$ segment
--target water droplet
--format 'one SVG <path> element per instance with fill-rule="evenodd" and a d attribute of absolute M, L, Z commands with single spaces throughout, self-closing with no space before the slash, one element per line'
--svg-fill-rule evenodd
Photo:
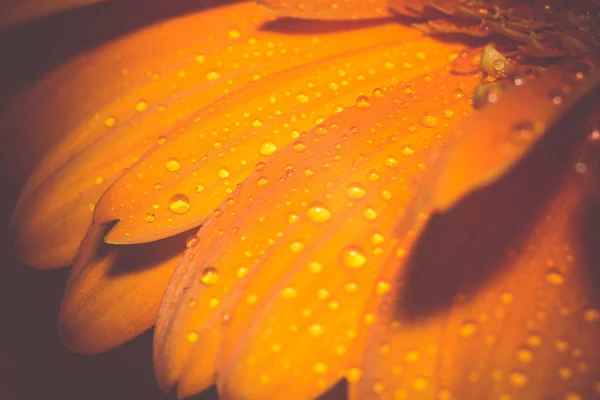
<path fill-rule="evenodd" d="M 347 370 L 345 376 L 348 382 L 351 383 L 355 383 L 359 382 L 362 377 L 363 371 L 359 368 L 354 367 Z"/>
<path fill-rule="evenodd" d="M 171 197 L 169 205 L 169 209 L 173 212 L 177 214 L 183 214 L 189 211 L 191 207 L 190 201 L 188 197 L 182 194 L 178 194 Z"/>
<path fill-rule="evenodd" d="M 565 380 L 570 380 L 573 375 L 573 370 L 570 368 L 566 366 L 560 366 L 558 369 L 558 375 L 560 379 Z"/>
<path fill-rule="evenodd" d="M 509 380 L 510 384 L 514 386 L 519 388 L 523 387 L 527 384 L 528 380 L 528 379 L 527 375 L 521 372 L 512 372 L 509 376 Z"/>
<path fill-rule="evenodd" d="M 405 146 L 401 151 L 401 153 L 405 156 L 409 156 L 414 154 L 414 149 L 409 146 Z"/>
<path fill-rule="evenodd" d="M 317 262 L 310 262 L 308 265 L 309 270 L 313 273 L 317 274 L 321 272 L 323 268 L 323 266 L 321 263 Z"/>
<path fill-rule="evenodd" d="M 106 118 L 105 117 L 104 124 L 107 128 L 111 128 L 115 126 L 117 123 L 117 118 L 113 116 L 110 116 Z"/>
<path fill-rule="evenodd" d="M 355 105 L 360 108 L 369 108 L 371 105 L 369 98 L 367 96 L 361 95 L 362 96 L 358 96 L 356 100 Z"/>
<path fill-rule="evenodd" d="M 530 349 L 524 348 L 522 348 L 517 350 L 516 355 L 517 360 L 523 363 L 527 364 L 533 361 L 534 355 L 534 354 Z"/>
<path fill-rule="evenodd" d="M 196 193 L 201 193 L 207 188 L 204 185 L 200 184 L 199 184 L 194 188 L 196 189 L 194 189 Z"/>
<path fill-rule="evenodd" d="M 594 323 L 600 321 L 600 312 L 596 309 L 590 308 L 585 310 L 583 316 L 584 316 L 584 320 L 589 323 Z"/>
<path fill-rule="evenodd" d="M 229 177 L 230 173 L 228 169 L 225 167 L 220 167 L 217 172 L 217 176 L 222 179 Z"/>
<path fill-rule="evenodd" d="M 351 268 L 359 268 L 365 264 L 367 260 L 359 248 L 350 246 L 352 247 L 346 247 L 342 252 L 341 257 L 341 261 L 344 266 Z"/>
<path fill-rule="evenodd" d="M 136 103 L 135 108 L 138 112 L 142 112 L 147 110 L 148 108 L 148 104 L 145 100 L 141 100 Z"/>
<path fill-rule="evenodd" d="M 421 125 L 428 128 L 432 128 L 438 125 L 438 118 L 432 115 L 425 115 L 421 120 Z"/>
<path fill-rule="evenodd" d="M 466 338 L 472 337 L 477 331 L 477 327 L 475 323 L 471 322 L 464 322 L 459 329 L 459 333 L 461 337 Z"/>
<path fill-rule="evenodd" d="M 151 223 L 155 221 L 156 219 L 155 214 L 149 213 L 145 215 L 144 220 L 146 222 Z"/>
<path fill-rule="evenodd" d="M 564 281 L 564 275 L 558 270 L 554 268 L 549 270 L 546 276 L 547 281 L 551 284 L 557 286 L 561 285 Z"/>
<path fill-rule="evenodd" d="M 408 351 L 405 356 L 405 360 L 408 362 L 413 363 L 418 361 L 420 357 L 420 354 L 418 350 L 414 349 Z"/>
<path fill-rule="evenodd" d="M 199 243 L 199 240 L 197 236 L 193 235 L 191 236 L 189 236 L 186 240 L 186 248 L 191 248 L 195 246 Z"/>
<path fill-rule="evenodd" d="M 360 184 L 352 183 L 346 188 L 346 193 L 349 198 L 355 199 L 359 199 L 363 197 L 368 193 L 366 191 Z"/>
<path fill-rule="evenodd" d="M 397 166 L 398 164 L 398 160 L 392 157 L 387 157 L 384 162 L 387 167 L 393 168 Z"/>
<path fill-rule="evenodd" d="M 206 267 L 201 273 L 200 282 L 205 285 L 207 286 L 211 286 L 217 283 L 219 277 L 218 275 L 218 271 L 213 267 Z"/>
<path fill-rule="evenodd" d="M 299 152 L 301 152 L 305 151 L 307 147 L 306 144 L 301 141 L 296 141 L 293 145 L 292 147 L 294 151 Z"/>
<path fill-rule="evenodd" d="M 168 170 L 172 172 L 178 171 L 181 167 L 180 162 L 175 158 L 170 158 L 166 161 L 165 165 L 167 169 Z"/>
<path fill-rule="evenodd" d="M 216 71 L 211 71 L 206 74 L 206 79 L 210 81 L 215 81 L 219 79 L 220 78 L 220 74 Z"/>
<path fill-rule="evenodd" d="M 331 212 L 325 207 L 318 205 L 316 205 L 309 208 L 306 213 L 307 217 L 312 221 L 316 223 L 321 224 L 327 222 L 331 217 Z"/>
<path fill-rule="evenodd" d="M 418 392 L 422 392 L 427 389 L 429 383 L 427 379 L 424 377 L 417 377 L 413 380 L 412 385 L 413 389 Z"/>
<path fill-rule="evenodd" d="M 281 290 L 281 295 L 283 298 L 290 299 L 297 297 L 297 291 L 295 288 L 291 287 L 286 287 Z"/>
<path fill-rule="evenodd" d="M 266 156 L 272 155 L 277 149 L 276 145 L 273 141 L 269 140 L 264 140 L 260 145 L 260 147 L 259 151 L 261 155 Z"/>
<path fill-rule="evenodd" d="M 192 331 L 187 333 L 186 337 L 188 341 L 193 343 L 198 341 L 199 340 L 199 336 L 197 332 Z"/>
<path fill-rule="evenodd" d="M 237 39 L 238 38 L 241 36 L 240 32 L 236 29 L 232 29 L 228 32 L 228 36 L 233 39 Z"/>
<path fill-rule="evenodd" d="M 363 213 L 364 217 L 368 220 L 371 221 L 375 220 L 378 216 L 378 215 L 377 211 L 372 208 L 366 208 Z"/>
<path fill-rule="evenodd" d="M 319 324 L 313 324 L 309 326 L 308 330 L 309 334 L 315 337 L 319 337 L 323 335 L 324 331 L 324 328 Z"/>
<path fill-rule="evenodd" d="M 257 119 L 256 119 L 252 121 L 251 125 L 255 128 L 260 128 L 263 124 L 261 120 Z"/>
<path fill-rule="evenodd" d="M 322 362 L 317 362 L 313 367 L 313 371 L 318 374 L 324 374 L 327 372 L 328 368 L 327 364 L 326 364 Z"/>
<path fill-rule="evenodd" d="M 309 100 L 309 96 L 302 92 L 301 92 L 297 94 L 296 99 L 298 102 L 304 104 L 308 102 Z"/>
<path fill-rule="evenodd" d="M 297 241 L 290 244 L 289 249 L 292 253 L 297 253 L 301 252 L 304 248 L 304 244 L 301 242 Z"/>

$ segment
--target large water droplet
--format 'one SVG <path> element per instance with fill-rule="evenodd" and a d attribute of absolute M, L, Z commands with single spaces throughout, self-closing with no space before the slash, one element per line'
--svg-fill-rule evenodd
<path fill-rule="evenodd" d="M 188 197 L 182 194 L 178 194 L 171 197 L 169 205 L 169 209 L 173 212 L 177 214 L 183 214 L 189 211 L 191 207 L 190 201 Z"/>
<path fill-rule="evenodd" d="M 358 247 L 350 246 L 345 248 L 342 252 L 341 257 L 341 261 L 344 266 L 351 268 L 359 268 L 365 264 L 367 260 L 361 250 Z"/>

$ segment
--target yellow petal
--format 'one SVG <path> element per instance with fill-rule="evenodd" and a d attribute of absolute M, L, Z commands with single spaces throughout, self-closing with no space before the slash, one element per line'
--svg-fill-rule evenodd
<path fill-rule="evenodd" d="M 370 293 L 368 288 L 377 275 L 379 261 L 391 247 L 389 239 L 399 207 L 409 199 L 410 181 L 394 182 L 399 171 L 405 169 L 408 176 L 422 171 L 423 149 L 435 140 L 443 141 L 448 122 L 461 119 L 470 105 L 454 92 L 463 84 L 467 92 L 478 82 L 476 77 L 453 77 L 439 71 L 430 76 L 411 80 L 392 91 L 376 90 L 373 98 L 360 98 L 356 105 L 303 135 L 269 161 L 264 169 L 251 175 L 199 232 L 198 243 L 185 257 L 166 293 L 155 339 L 155 360 L 158 379 L 165 391 L 177 382 L 179 396 L 186 396 L 202 389 L 213 382 L 215 358 L 219 357 L 220 392 L 226 398 L 268 398 L 275 393 L 286 398 L 291 396 L 314 397 L 337 381 L 346 368 L 352 345 L 352 331 L 363 326 L 361 309 Z M 293 370 L 315 372 L 296 376 L 291 385 L 287 362 Z M 269 340 L 264 340 L 264 331 L 269 331 Z M 354 246 L 365 242 L 370 244 L 360 248 Z"/>
<path fill-rule="evenodd" d="M 0 30 L 29 20 L 79 7 L 100 2 L 106 0 L 15 0 L 9 0 L 0 4 Z"/>
<path fill-rule="evenodd" d="M 346 0 L 339 2 L 333 2 L 329 0 L 257 0 L 257 4 L 261 5 L 268 8 L 278 14 L 289 17 L 308 19 L 331 20 L 348 20 L 382 18 L 387 17 L 392 15 L 388 9 L 386 0 Z"/>
<path fill-rule="evenodd" d="M 358 96 L 399 81 L 422 75 L 447 63 L 450 52 L 457 50 L 457 46 L 441 44 L 428 38 L 421 38 L 369 47 L 280 72 L 225 96 L 194 114 L 190 121 L 178 128 L 183 132 L 148 154 L 107 190 L 97 205 L 94 219 L 97 224 L 119 220 L 104 240 L 111 243 L 136 243 L 157 240 L 201 224 L 210 214 L 252 171 L 261 169 L 264 162 L 280 149 L 299 137 L 303 131 L 312 128 L 328 116 L 355 102 Z M 151 224 L 145 221 L 148 215 L 153 215 Z M 407 30 L 406 35 L 414 35 L 413 30 Z M 138 174 L 143 174 L 145 179 L 138 179 Z"/>
<path fill-rule="evenodd" d="M 313 40 L 288 34 L 286 29 L 294 29 L 300 22 L 292 23 L 285 29 L 269 29 L 273 16 L 252 3 L 229 5 L 176 18 L 133 33 L 77 58 L 51 73 L 8 107 L 0 122 L 0 131 L 6 135 L 6 140 L 23 153 L 2 161 L 11 163 L 8 170 L 30 172 L 42 151 L 52 144 L 60 142 L 42 161 L 29 180 L 21 196 L 12 221 L 18 255 L 27 264 L 45 268 L 69 265 L 91 220 L 93 208 L 100 196 L 119 175 L 152 147 L 179 133 L 174 127 L 200 107 L 220 96 L 266 74 L 334 54 L 378 43 L 381 37 L 399 38 L 418 35 L 413 31 L 390 23 L 353 32 L 344 32 L 349 26 L 333 31 L 315 33 Z M 196 34 L 198 25 L 211 32 L 212 36 Z M 152 171 L 142 171 L 134 177 L 139 180 Z M 222 20 L 236 20 L 236 25 L 223 24 Z M 70 110 L 63 118 L 55 118 L 65 109 Z M 336 77 L 340 87 L 344 79 Z M 147 182 L 152 187 L 160 182 Z"/>
<path fill-rule="evenodd" d="M 99 226 L 91 226 L 82 244 L 69 278 L 62 302 L 59 318 L 59 326 L 62 337 L 71 349 L 82 354 L 94 354 L 107 351 L 135 337 L 151 327 L 155 322 L 160 301 L 168 282 L 185 247 L 187 232 L 156 244 L 119 247 L 103 244 L 103 238 L 107 227 Z"/>

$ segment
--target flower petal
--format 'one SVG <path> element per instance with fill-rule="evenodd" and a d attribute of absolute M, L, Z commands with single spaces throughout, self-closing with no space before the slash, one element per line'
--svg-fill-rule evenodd
<path fill-rule="evenodd" d="M 405 27 L 389 23 L 352 32 L 345 32 L 350 26 L 344 25 L 333 31 L 315 33 L 313 41 L 287 32 L 297 29 L 312 32 L 299 22 L 293 22 L 284 27 L 270 28 L 273 15 L 249 3 L 224 6 L 173 19 L 144 29 L 79 57 L 52 73 L 8 107 L 0 123 L 0 132 L 10 132 L 12 137 L 6 139 L 24 153 L 14 160 L 37 160 L 42 151 L 68 134 L 42 161 L 29 180 L 20 198 L 12 222 L 18 255 L 26 264 L 46 268 L 69 265 L 91 220 L 93 208 L 100 196 L 119 175 L 157 143 L 161 143 L 179 132 L 171 128 L 200 107 L 220 96 L 248 82 L 270 73 L 312 60 L 378 43 L 382 37 L 414 37 L 418 34 Z M 33 165 L 11 165 L 10 170 L 30 172 Z M 195 34 L 199 25 L 212 32 L 211 36 Z M 63 118 L 55 118 L 68 108 L 70 112 Z M 42 143 L 36 134 L 41 131 L 45 132 Z M 223 20 L 237 21 L 235 25 L 223 24 Z"/>
<path fill-rule="evenodd" d="M 0 3 L 0 29 L 4 29 L 11 26 L 33 19 L 87 5 L 100 2 L 106 0 L 26 0 L 22 1 L 10 1 Z"/>
<path fill-rule="evenodd" d="M 59 326 L 63 339 L 72 350 L 82 354 L 94 354 L 107 351 L 135 337 L 151 327 L 155 322 L 160 301 L 168 282 L 185 247 L 185 239 L 189 232 L 170 238 L 157 244 L 150 245 L 122 246 L 118 247 L 104 244 L 103 237 L 106 232 L 106 226 L 92 226 L 86 235 L 70 275 L 62 302 L 59 318 Z"/>
<path fill-rule="evenodd" d="M 600 84 L 600 72 L 589 62 L 579 61 L 560 69 L 552 70 L 541 77 L 521 86 L 511 88 L 497 100 L 497 103 L 476 114 L 461 127 L 457 139 L 435 164 L 428 174 L 426 187 L 431 189 L 420 192 L 416 204 L 417 208 L 428 204 L 435 210 L 442 212 L 449 209 L 457 200 L 474 191 L 496 181 L 509 171 L 533 149 L 555 123 L 560 118 Z M 519 111 L 523 104 L 527 104 L 527 112 L 523 113 Z"/>
<path fill-rule="evenodd" d="M 155 359 L 157 375 L 162 388 L 168 391 L 177 381 L 179 396 L 189 395 L 209 385 L 214 380 L 214 365 L 217 354 L 221 361 L 218 372 L 221 395 L 227 398 L 270 398 L 276 389 L 279 396 L 288 398 L 286 390 L 294 390 L 294 397 L 314 397 L 337 381 L 347 366 L 353 336 L 346 333 L 361 327 L 360 308 L 370 294 L 368 288 L 377 275 L 378 260 L 392 246 L 385 239 L 393 227 L 398 207 L 408 200 L 409 177 L 422 171 L 423 149 L 438 137 L 442 143 L 448 120 L 459 120 L 471 106 L 456 91 L 464 84 L 463 90 L 470 91 L 479 79 L 472 76 L 452 76 L 438 70 L 431 76 L 414 79 L 379 98 L 385 91 L 377 89 L 373 98 L 360 98 L 354 107 L 335 116 L 302 136 L 271 159 L 263 170 L 253 173 L 199 232 L 197 245 L 186 255 L 165 295 L 155 338 Z M 361 267 L 360 259 L 370 257 L 372 264 L 362 268 L 338 268 L 340 253 L 346 262 Z M 325 329 L 326 335 L 319 340 L 319 332 L 310 335 L 311 324 Z M 372 244 L 359 250 L 347 246 L 362 241 Z M 403 166 L 408 178 L 393 183 Z M 290 375 L 290 371 L 302 371 L 306 369 L 317 373 Z M 245 357 L 254 357 L 253 365 L 249 368 Z M 316 345 L 309 354 L 301 349 Z M 267 341 L 262 337 L 265 331 L 271 332 Z"/>
<path fill-rule="evenodd" d="M 547 126 L 544 138 L 519 163 L 492 185 L 463 198 L 444 214 L 434 215 L 403 264 L 390 259 L 379 279 L 392 281 L 391 293 L 382 300 L 374 297 L 368 309 L 380 318 L 370 333 L 362 364 L 363 378 L 352 389 L 351 399 L 383 398 L 450 399 L 490 398 L 589 398 L 598 390 L 598 368 L 599 306 L 596 244 L 598 203 L 589 201 L 589 180 L 580 179 L 572 169 L 581 147 L 596 146 L 583 136 L 591 130 L 584 127 L 589 110 L 598 101 L 597 90 L 595 96 L 579 97 L 579 107 L 565 118 L 562 109 L 563 119 Z M 497 115 L 491 110 L 504 105 L 499 101 L 472 116 L 462 127 L 469 126 L 483 115 Z M 546 100 L 549 92 L 541 89 L 536 95 Z M 527 118 L 530 108 L 515 111 Z"/>
<path fill-rule="evenodd" d="M 386 0 L 345 0 L 341 2 L 332 2 L 327 0 L 256 0 L 257 4 L 261 5 L 281 15 L 289 17 L 308 19 L 329 20 L 349 20 L 364 19 L 383 18 L 393 15 L 388 9 Z"/>
<path fill-rule="evenodd" d="M 388 278 L 396 282 L 389 298 L 378 306 L 381 325 L 373 329 L 365 354 L 363 379 L 357 384 L 351 398 L 364 399 L 393 397 L 414 399 L 521 398 L 552 398 L 581 399 L 598 397 L 600 317 L 600 300 L 597 295 L 599 280 L 588 252 L 579 236 L 591 209 L 582 202 L 581 187 L 572 181 L 564 183 L 560 193 L 548 207 L 544 207 L 528 238 L 520 246 L 507 249 L 506 266 L 474 290 L 462 290 L 446 309 L 413 318 L 406 318 L 406 309 L 410 307 L 403 293 L 409 283 L 393 272 Z M 478 274 L 477 269 L 487 266 L 483 260 L 469 262 L 458 268 L 455 257 L 449 261 L 438 259 L 433 262 L 438 274 L 433 285 L 444 290 L 458 282 L 470 282 L 469 274 Z M 440 297 L 436 291 L 421 292 L 422 299 L 426 296 Z M 598 212 L 596 204 L 592 209 L 596 224 Z M 440 251 L 430 246 L 429 253 Z M 585 241 L 592 243 L 594 239 L 587 237 Z M 447 273 L 439 269 L 442 264 Z M 379 350 L 384 344 L 386 352 Z"/>
<path fill-rule="evenodd" d="M 243 88 L 202 109 L 180 128 L 183 132 L 146 156 L 106 191 L 97 206 L 94 218 L 97 224 L 119 220 L 104 240 L 111 243 L 136 243 L 157 240 L 201 224 L 210 214 L 253 170 L 262 168 L 263 163 L 274 153 L 299 136 L 302 131 L 312 128 L 327 116 L 353 103 L 358 96 L 399 81 L 424 74 L 447 63 L 449 52 L 456 51 L 458 46 L 443 44 L 425 38 L 379 45 L 286 70 Z M 143 174 L 145 179 L 138 179 L 138 174 Z M 407 35 L 415 35 L 409 29 Z"/>

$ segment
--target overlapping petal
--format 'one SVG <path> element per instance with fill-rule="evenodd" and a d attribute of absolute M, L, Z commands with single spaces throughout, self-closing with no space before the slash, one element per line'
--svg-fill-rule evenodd
<path fill-rule="evenodd" d="M 291 22 L 284 27 L 274 23 L 272 14 L 245 3 L 224 6 L 181 17 L 144 29 L 77 58 L 49 75 L 11 104 L 3 115 L 0 132 L 12 135 L 9 141 L 24 151 L 15 157 L 11 170 L 29 173 L 42 152 L 52 144 L 60 142 L 41 162 L 28 181 L 19 201 L 12 220 L 17 252 L 25 263 L 39 267 L 51 268 L 69 264 L 91 220 L 93 208 L 100 196 L 112 182 L 152 147 L 179 133 L 175 127 L 195 111 L 220 96 L 269 73 L 317 59 L 379 43 L 382 35 L 391 39 L 417 36 L 414 31 L 387 21 L 380 26 L 365 26 L 359 31 L 349 31 L 354 25 L 340 25 L 329 31 L 317 31 L 310 41 L 306 36 L 289 34 L 297 31 L 306 33 L 302 22 Z M 212 35 L 197 35 L 197 29 L 200 25 Z M 90 87 L 95 89 L 94 95 L 89 94 Z M 40 140 L 38 132 L 44 132 Z"/>
<path fill-rule="evenodd" d="M 0 3 L 0 29 L 2 29 L 33 19 L 79 7 L 100 2 L 106 0 L 8 0 Z"/>
<path fill-rule="evenodd" d="M 186 232 L 153 245 L 119 246 L 104 245 L 103 238 L 106 232 L 106 226 L 92 226 L 83 240 L 69 277 L 63 298 L 59 318 L 59 328 L 64 341 L 73 350 L 82 354 L 94 354 L 107 351 L 135 337 L 150 328 L 155 323 L 160 301 L 171 276 L 185 248 L 186 238 L 191 234 Z"/>
<path fill-rule="evenodd" d="M 531 122 L 544 122 L 546 136 L 500 180 L 485 189 L 471 193 L 443 215 L 434 216 L 405 261 L 389 260 L 381 278 L 392 282 L 390 293 L 383 298 L 373 298 L 368 310 L 379 318 L 370 333 L 362 361 L 354 365 L 363 375 L 354 382 L 351 398 L 362 399 L 378 398 L 453 399 L 490 397 L 507 398 L 594 398 L 598 393 L 597 339 L 599 334 L 597 254 L 588 246 L 597 229 L 597 203 L 591 198 L 588 184 L 578 175 L 586 172 L 578 160 L 581 146 L 588 146 L 584 133 L 598 135 L 583 128 L 589 111 L 598 98 L 594 73 L 573 81 L 568 68 L 554 72 L 507 94 L 505 99 L 518 98 L 534 87 L 541 102 L 550 102 L 553 112 L 532 115 L 530 109 L 514 108 L 514 113 Z M 558 123 L 567 111 L 554 96 L 556 86 L 570 87 L 562 101 L 583 102 L 582 111 Z M 487 115 L 494 116 L 497 107 L 510 108 L 498 100 L 463 125 Z M 596 95 L 587 95 L 577 90 L 577 84 L 596 91 Z M 503 124 L 497 123 L 494 129 L 504 130 Z M 536 108 L 547 109 L 542 103 Z"/>
<path fill-rule="evenodd" d="M 383 18 L 393 15 L 388 8 L 386 0 L 346 0 L 340 1 L 318 0 L 256 0 L 257 4 L 261 5 L 280 15 L 297 18 L 325 20 L 346 20 L 369 19 Z"/>
<path fill-rule="evenodd" d="M 453 45 L 444 45 L 426 38 L 411 41 L 404 41 L 370 47 L 284 71 L 247 86 L 220 99 L 199 111 L 186 124 L 179 128 L 183 132 L 143 158 L 104 193 L 96 208 L 94 219 L 96 223 L 106 223 L 118 220 L 104 240 L 113 243 L 136 243 L 156 240 L 200 225 L 215 208 L 256 168 L 269 158 L 278 156 L 277 149 L 283 147 L 330 115 L 353 103 L 358 96 L 368 93 L 374 88 L 396 83 L 400 80 L 425 74 L 430 70 L 443 66 L 460 47 Z"/>
<path fill-rule="evenodd" d="M 428 147 L 434 153 L 444 141 L 448 124 L 463 118 L 470 106 L 464 96 L 479 82 L 475 76 L 451 76 L 445 71 L 436 71 L 429 75 L 412 79 L 392 90 L 377 89 L 371 98 L 360 97 L 355 105 L 302 135 L 250 176 L 236 192 L 207 221 L 198 234 L 198 242 L 184 257 L 165 295 L 155 335 L 155 362 L 159 383 L 167 391 L 177 382 L 178 393 L 183 396 L 197 392 L 213 382 L 217 373 L 220 393 L 226 398 L 265 398 L 275 395 L 312 398 L 342 378 L 353 350 L 355 332 L 371 322 L 361 311 L 369 296 L 381 262 L 393 247 L 391 235 L 396 219 L 410 197 L 413 177 L 420 174 L 428 161 Z"/>

